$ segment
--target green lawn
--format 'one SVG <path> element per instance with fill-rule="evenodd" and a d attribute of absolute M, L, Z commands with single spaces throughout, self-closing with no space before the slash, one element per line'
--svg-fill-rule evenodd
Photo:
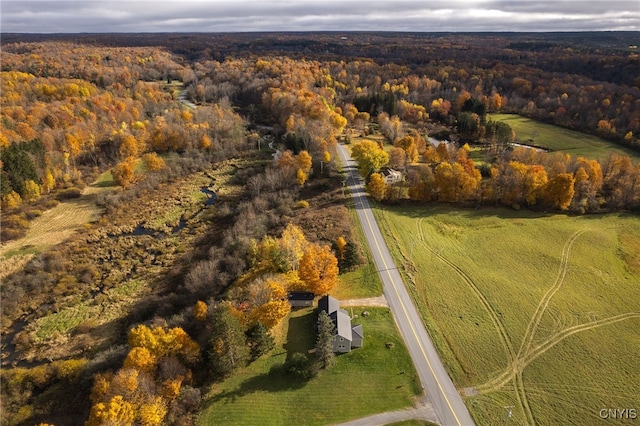
<path fill-rule="evenodd" d="M 353 271 L 347 272 L 339 275 L 340 282 L 332 292 L 332 295 L 339 299 L 346 299 L 375 297 L 379 296 L 383 293 L 381 280 L 374 263 L 369 247 L 362 231 L 355 207 L 351 198 L 349 198 L 348 207 L 351 220 L 354 225 L 354 236 L 362 249 L 362 253 L 365 258 L 365 263 Z"/>
<path fill-rule="evenodd" d="M 358 315 L 352 322 L 362 324 L 365 332 L 364 346 L 337 357 L 336 365 L 306 382 L 286 376 L 279 368 L 292 353 L 305 351 L 313 346 L 315 311 L 310 308 L 293 312 L 284 322 L 278 333 L 283 340 L 273 351 L 223 382 L 213 386 L 198 420 L 199 425 L 322 425 L 345 421 L 389 410 L 400 409 L 411 405 L 420 388 L 411 360 L 397 331 L 391 313 L 385 308 L 366 308 L 370 315 L 364 317 L 360 315 L 364 309 L 354 308 L 354 313 Z M 386 347 L 387 342 L 393 344 L 391 349 Z"/>
<path fill-rule="evenodd" d="M 576 217 L 499 209 L 468 209 L 433 204 L 426 206 L 402 206 L 375 210 L 395 258 L 416 298 L 421 313 L 458 388 L 469 388 L 468 407 L 479 424 L 500 424 L 505 418 L 505 406 L 514 405 L 512 424 L 601 424 L 598 412 L 600 408 L 636 406 L 640 392 L 640 223 L 638 216 L 619 214 Z"/>
<path fill-rule="evenodd" d="M 573 156 L 581 156 L 594 159 L 603 160 L 611 153 L 616 153 L 628 156 L 635 162 L 640 161 L 640 153 L 595 136 L 582 133 L 557 126 L 540 122 L 514 114 L 489 114 L 487 119 L 504 122 L 510 125 L 516 134 L 516 138 L 523 143 L 529 143 L 555 151 L 567 152 Z"/>

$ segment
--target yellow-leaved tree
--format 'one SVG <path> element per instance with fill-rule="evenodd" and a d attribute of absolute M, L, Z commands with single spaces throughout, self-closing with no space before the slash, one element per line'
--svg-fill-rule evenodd
<path fill-rule="evenodd" d="M 321 246 L 316 244 L 310 244 L 305 250 L 300 262 L 300 267 L 298 273 L 301 280 L 306 284 L 307 290 L 312 292 L 317 295 L 327 294 L 336 286 L 338 279 L 338 261 L 328 245 Z"/>
<path fill-rule="evenodd" d="M 341 236 L 336 239 L 336 248 L 337 246 L 339 260 L 344 260 L 345 254 L 345 248 L 346 250 L 347 243 L 346 239 L 342 236 Z"/>
<path fill-rule="evenodd" d="M 282 233 L 279 242 L 281 249 L 285 254 L 292 270 L 298 270 L 299 266 L 299 262 L 306 248 L 309 244 L 302 230 L 297 226 L 290 223 Z"/>
<path fill-rule="evenodd" d="M 147 153 L 142 156 L 142 160 L 147 169 L 151 171 L 156 171 L 164 169 L 166 165 L 165 161 L 155 152 L 150 152 L 152 153 Z"/>
<path fill-rule="evenodd" d="M 133 424 L 135 417 L 135 409 L 134 405 L 124 400 L 124 398 L 120 395 L 115 395 L 109 402 L 96 404 L 92 407 L 89 418 L 85 424 L 88 426 L 95 426 L 108 424 L 121 425 L 126 425 Z"/>
<path fill-rule="evenodd" d="M 287 290 L 281 280 L 269 279 L 264 283 L 269 292 L 268 301 L 261 305 L 256 307 L 250 314 L 250 319 L 254 322 L 260 322 L 268 329 L 272 328 L 279 323 L 280 320 L 290 313 L 291 307 L 287 299 Z"/>
<path fill-rule="evenodd" d="M 35 181 L 31 180 L 26 180 L 24 183 L 24 191 L 23 196 L 24 200 L 30 203 L 35 201 L 39 199 L 41 194 L 40 191 L 40 187 Z"/>
<path fill-rule="evenodd" d="M 208 312 L 208 308 L 205 302 L 201 301 L 197 301 L 194 307 L 193 314 L 195 319 L 199 321 L 203 321 L 206 319 Z"/>
<path fill-rule="evenodd" d="M 366 175 L 371 172 L 377 170 L 384 165 L 388 163 L 389 159 L 389 155 L 376 142 L 369 140 L 364 140 L 361 142 L 353 144 L 352 153 L 353 158 L 357 161 L 359 170 L 362 175 Z"/>
<path fill-rule="evenodd" d="M 367 184 L 367 188 L 371 196 L 378 202 L 384 199 L 386 191 L 386 184 L 383 177 L 378 173 L 373 173 L 370 177 L 369 183 Z"/>
<path fill-rule="evenodd" d="M 151 372 L 156 369 L 157 358 L 147 348 L 143 347 L 134 347 L 128 353 L 123 364 L 124 368 L 134 368 L 146 372 Z"/>
<path fill-rule="evenodd" d="M 152 400 L 148 402 L 141 405 L 139 410 L 139 414 L 140 422 L 143 426 L 154 426 L 161 425 L 167 413 L 167 406 L 165 401 L 161 397 L 157 397 Z"/>

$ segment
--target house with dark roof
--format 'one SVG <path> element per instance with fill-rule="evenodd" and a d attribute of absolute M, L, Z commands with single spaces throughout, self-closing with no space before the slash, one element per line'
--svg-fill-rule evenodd
<path fill-rule="evenodd" d="M 339 308 L 339 301 L 328 294 L 318 300 L 318 314 L 324 311 L 329 315 L 334 325 L 333 351 L 343 353 L 349 352 L 354 348 L 362 347 L 364 335 L 362 325 L 358 325 L 352 326 L 350 317 L 347 311 Z"/>
<path fill-rule="evenodd" d="M 288 294 L 288 301 L 292 308 L 301 307 L 309 307 L 313 306 L 313 301 L 314 303 L 315 296 L 313 292 L 293 291 Z"/>

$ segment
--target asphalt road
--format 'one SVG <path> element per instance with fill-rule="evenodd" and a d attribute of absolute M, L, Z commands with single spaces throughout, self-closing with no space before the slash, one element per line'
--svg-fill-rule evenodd
<path fill-rule="evenodd" d="M 349 188 L 351 192 L 363 230 L 372 253 L 379 274 L 382 280 L 384 293 L 399 329 L 403 337 L 414 363 L 423 387 L 441 424 L 445 426 L 456 425 L 475 425 L 461 397 L 447 373 L 416 309 L 391 256 L 367 200 L 363 182 L 349 153 L 343 145 L 339 144 L 338 149 Z"/>

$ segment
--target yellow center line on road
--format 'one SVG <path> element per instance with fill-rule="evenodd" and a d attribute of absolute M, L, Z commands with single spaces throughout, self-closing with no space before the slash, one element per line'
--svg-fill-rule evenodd
<path fill-rule="evenodd" d="M 377 239 L 374 235 L 373 228 L 369 217 L 364 209 L 364 203 L 356 197 L 356 203 L 360 202 L 360 206 L 362 210 L 372 237 L 384 266 L 384 269 L 387 273 L 390 281 L 402 308 L 404 314 L 421 351 L 434 378 L 439 388 L 440 392 L 443 396 L 458 425 L 462 426 L 462 424 L 458 418 L 437 376 L 434 371 L 420 339 L 418 338 L 417 333 L 399 294 L 395 283 L 391 275 L 390 270 L 385 260 Z M 356 181 L 351 171 L 351 176 L 353 181 Z"/>

